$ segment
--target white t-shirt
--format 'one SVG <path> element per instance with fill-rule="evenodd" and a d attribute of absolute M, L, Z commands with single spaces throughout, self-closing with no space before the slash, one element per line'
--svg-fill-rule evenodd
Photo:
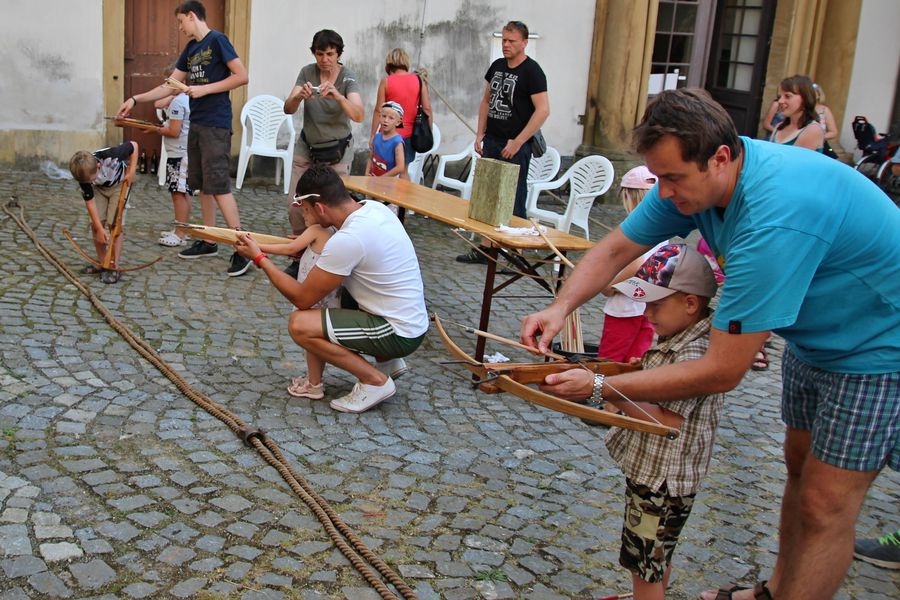
<path fill-rule="evenodd" d="M 424 289 L 417 257 L 411 241 L 399 220 L 387 207 L 377 201 L 366 201 L 344 221 L 343 226 L 327 241 L 316 266 L 327 272 L 345 277 L 343 285 L 365 312 L 382 317 L 390 323 L 401 337 L 414 338 L 426 333 L 429 325 L 424 299 Z"/>
<path fill-rule="evenodd" d="M 183 92 L 176 95 L 171 101 L 166 110 L 167 114 L 166 124 L 171 119 L 182 121 L 182 126 L 180 134 L 178 138 L 168 137 L 162 137 L 168 158 L 184 158 L 187 154 L 187 146 L 188 132 L 190 124 L 190 114 L 189 97 Z"/>

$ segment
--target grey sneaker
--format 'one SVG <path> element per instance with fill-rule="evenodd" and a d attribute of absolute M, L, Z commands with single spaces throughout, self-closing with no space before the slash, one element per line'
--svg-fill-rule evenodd
<path fill-rule="evenodd" d="M 410 371 L 403 358 L 396 358 L 381 362 L 376 361 L 375 366 L 377 369 L 392 379 L 395 380 Z"/>
<path fill-rule="evenodd" d="M 218 254 L 218 244 L 207 242 L 203 240 L 196 240 L 192 245 L 178 254 L 179 258 L 189 259 L 193 259 L 208 256 L 213 256 Z"/>
<path fill-rule="evenodd" d="M 889 569 L 900 569 L 900 529 L 897 532 L 877 538 L 857 539 L 854 548 L 854 556 L 859 559 L 877 566 Z"/>
<path fill-rule="evenodd" d="M 362 413 L 374 407 L 392 396 L 396 391 L 394 383 L 392 379 L 388 378 L 387 382 L 381 386 L 375 386 L 364 384 L 360 382 L 356 383 L 349 394 L 340 398 L 332 400 L 329 404 L 332 409 L 342 412 L 353 413 Z"/>

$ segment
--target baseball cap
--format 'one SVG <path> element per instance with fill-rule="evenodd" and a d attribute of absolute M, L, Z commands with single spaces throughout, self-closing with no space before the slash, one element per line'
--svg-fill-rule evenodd
<path fill-rule="evenodd" d="M 693 248 L 681 243 L 665 245 L 659 248 L 643 263 L 634 276 L 613 286 L 616 289 L 631 299 L 640 302 L 654 302 L 680 291 L 686 293 L 712 298 L 717 292 L 717 283 L 713 272 L 707 260 Z"/>
<path fill-rule="evenodd" d="M 652 188 L 657 181 L 657 177 L 651 173 L 649 169 L 644 165 L 640 165 L 626 172 L 621 181 L 620 186 L 626 188 L 643 189 L 648 190 Z"/>
<path fill-rule="evenodd" d="M 382 104 L 381 108 L 386 108 L 395 111 L 402 118 L 404 115 L 404 111 L 402 107 L 398 102 L 394 101 L 388 101 Z"/>

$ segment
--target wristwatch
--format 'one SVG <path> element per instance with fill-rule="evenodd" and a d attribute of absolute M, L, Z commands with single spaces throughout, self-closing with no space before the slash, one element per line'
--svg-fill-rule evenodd
<path fill-rule="evenodd" d="M 592 392 L 587 402 L 587 405 L 599 409 L 603 409 L 606 403 L 603 397 L 603 386 L 605 379 L 605 375 L 601 374 L 595 374 L 593 382 Z"/>

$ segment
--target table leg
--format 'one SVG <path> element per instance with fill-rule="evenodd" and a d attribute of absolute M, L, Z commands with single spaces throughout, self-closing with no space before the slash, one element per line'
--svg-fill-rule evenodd
<path fill-rule="evenodd" d="M 483 298 L 479 323 L 479 329 L 482 331 L 488 331 L 492 301 L 494 290 L 494 285 L 499 249 L 494 246 L 490 246 L 486 251 L 489 257 L 485 279 L 483 294 Z M 486 343 L 486 337 L 478 336 L 476 341 L 475 360 L 480 362 L 483 360 Z"/>

